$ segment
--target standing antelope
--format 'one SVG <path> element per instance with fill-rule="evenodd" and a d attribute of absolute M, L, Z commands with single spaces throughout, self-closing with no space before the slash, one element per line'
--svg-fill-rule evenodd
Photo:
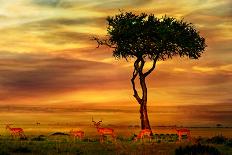
<path fill-rule="evenodd" d="M 139 134 L 135 137 L 135 141 L 139 140 L 137 139 L 142 139 L 143 141 L 144 136 L 148 136 L 149 137 L 149 141 L 151 141 L 152 136 L 151 138 L 152 132 L 152 131 L 148 129 L 145 129 L 141 130 Z"/>
<path fill-rule="evenodd" d="M 181 129 L 176 129 L 177 135 L 178 133 L 179 141 L 183 140 L 182 139 L 182 135 L 184 134 L 187 134 L 188 141 L 190 141 L 191 140 L 190 131 L 189 129 L 183 128 Z"/>
<path fill-rule="evenodd" d="M 100 142 L 103 142 L 104 140 L 104 135 L 111 135 L 114 140 L 115 140 L 116 134 L 115 136 L 114 129 L 110 128 L 101 128 L 100 125 L 102 121 L 103 120 L 96 122 L 94 121 L 92 117 L 92 122 L 93 122 L 95 127 L 97 128 L 97 132 L 99 133 L 100 137 Z"/>
<path fill-rule="evenodd" d="M 71 130 L 70 133 L 70 135 L 74 137 L 75 138 L 77 138 L 78 137 L 81 141 L 84 136 L 84 131 L 78 130 Z"/>
<path fill-rule="evenodd" d="M 38 122 L 36 122 L 37 127 L 39 125 L 41 124 Z"/>
<path fill-rule="evenodd" d="M 7 130 L 8 128 L 10 132 L 12 137 L 16 137 L 19 136 L 21 138 L 26 138 L 26 135 L 25 137 L 24 132 L 22 128 L 11 128 L 9 123 L 8 125 L 7 123 L 6 128 Z"/>

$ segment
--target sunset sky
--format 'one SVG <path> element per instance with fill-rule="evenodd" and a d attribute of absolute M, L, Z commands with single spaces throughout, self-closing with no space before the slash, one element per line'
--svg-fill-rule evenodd
<path fill-rule="evenodd" d="M 178 0 L 64 0 L 0 0 L 0 116 L 5 117 L 1 122 L 7 121 L 6 115 L 10 113 L 17 115 L 20 111 L 29 112 L 49 113 L 48 107 L 58 107 L 67 113 L 70 107 L 76 107 L 84 109 L 93 109 L 99 113 L 103 108 L 107 114 L 107 108 L 112 109 L 116 108 L 121 109 L 139 108 L 133 96 L 130 80 L 132 73 L 133 61 L 117 60 L 112 57 L 112 50 L 106 47 L 96 48 L 97 44 L 91 39 L 93 36 L 104 37 L 106 33 L 106 17 L 119 13 L 119 9 L 126 11 L 151 13 L 159 17 L 167 15 L 193 23 L 200 33 L 206 40 L 207 47 L 200 60 L 191 60 L 180 58 L 159 62 L 157 67 L 147 81 L 149 89 L 148 96 L 148 105 L 152 107 L 159 106 L 164 106 L 171 110 L 177 111 L 175 107 L 195 108 L 196 112 L 202 108 L 206 110 L 203 117 L 223 122 L 232 125 L 230 119 L 232 115 L 232 18 L 232 0 Z M 60 112 L 54 108 L 52 112 Z M 137 115 L 134 119 L 138 120 Z"/>

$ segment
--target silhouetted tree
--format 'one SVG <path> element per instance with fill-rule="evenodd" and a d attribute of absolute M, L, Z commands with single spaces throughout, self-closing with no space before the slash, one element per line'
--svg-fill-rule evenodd
<path fill-rule="evenodd" d="M 144 13 L 137 15 L 131 12 L 121 13 L 111 17 L 107 17 L 108 26 L 107 31 L 108 33 L 107 38 L 100 39 L 98 38 L 93 38 L 98 42 L 98 47 L 101 45 L 105 45 L 113 49 L 113 55 L 115 58 L 134 59 L 134 68 L 133 75 L 131 81 L 135 98 L 140 105 L 140 109 L 141 129 L 151 129 L 148 117 L 147 110 L 147 92 L 146 77 L 152 73 L 156 66 L 156 61 L 170 59 L 174 56 L 187 57 L 191 59 L 197 59 L 200 57 L 206 46 L 204 38 L 199 35 L 199 33 L 191 23 L 188 23 L 182 20 L 178 20 L 174 18 L 166 16 L 159 18 L 155 17 L 153 14 L 149 15 Z M 135 84 L 135 78 L 139 78 L 139 83 L 142 90 L 142 94 L 140 95 L 137 90 Z M 153 63 L 152 67 L 145 71 L 144 66 L 147 61 L 152 61 Z"/>

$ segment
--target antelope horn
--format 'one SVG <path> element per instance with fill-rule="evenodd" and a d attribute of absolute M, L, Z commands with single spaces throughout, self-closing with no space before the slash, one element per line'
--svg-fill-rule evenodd
<path fill-rule="evenodd" d="M 92 118 L 92 122 L 96 123 L 93 119 L 93 115 Z"/>

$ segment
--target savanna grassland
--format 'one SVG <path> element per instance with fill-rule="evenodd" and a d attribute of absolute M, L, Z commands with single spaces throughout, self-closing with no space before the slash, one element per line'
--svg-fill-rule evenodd
<path fill-rule="evenodd" d="M 112 155 L 116 154 L 121 155 L 127 154 L 138 155 L 171 155 L 178 154 L 176 155 L 187 154 L 210 154 L 208 155 L 221 154 L 230 155 L 232 152 L 231 128 L 190 128 L 192 136 L 192 141 L 190 142 L 186 141 L 186 136 L 183 136 L 183 141 L 178 143 L 178 137 L 173 129 L 165 127 L 153 127 L 154 134 L 151 141 L 147 138 L 142 141 L 134 142 L 134 136 L 138 134 L 140 130 L 137 126 L 115 126 L 109 125 L 104 127 L 110 127 L 115 129 L 116 135 L 116 141 L 115 143 L 111 137 L 104 137 L 104 142 L 100 144 L 98 134 L 93 125 L 76 127 L 76 125 L 59 124 L 47 125 L 42 124 L 38 125 L 31 125 L 29 124 L 21 126 L 24 130 L 26 138 L 12 138 L 9 131 L 5 129 L 5 125 L 1 125 L 0 135 L 0 155 L 23 154 L 38 154 L 51 155 L 55 154 L 74 155 L 83 154 L 98 155 Z M 85 129 L 85 135 L 82 141 L 75 139 L 68 134 L 71 129 L 81 130 Z M 196 152 L 197 150 L 201 152 Z"/>

